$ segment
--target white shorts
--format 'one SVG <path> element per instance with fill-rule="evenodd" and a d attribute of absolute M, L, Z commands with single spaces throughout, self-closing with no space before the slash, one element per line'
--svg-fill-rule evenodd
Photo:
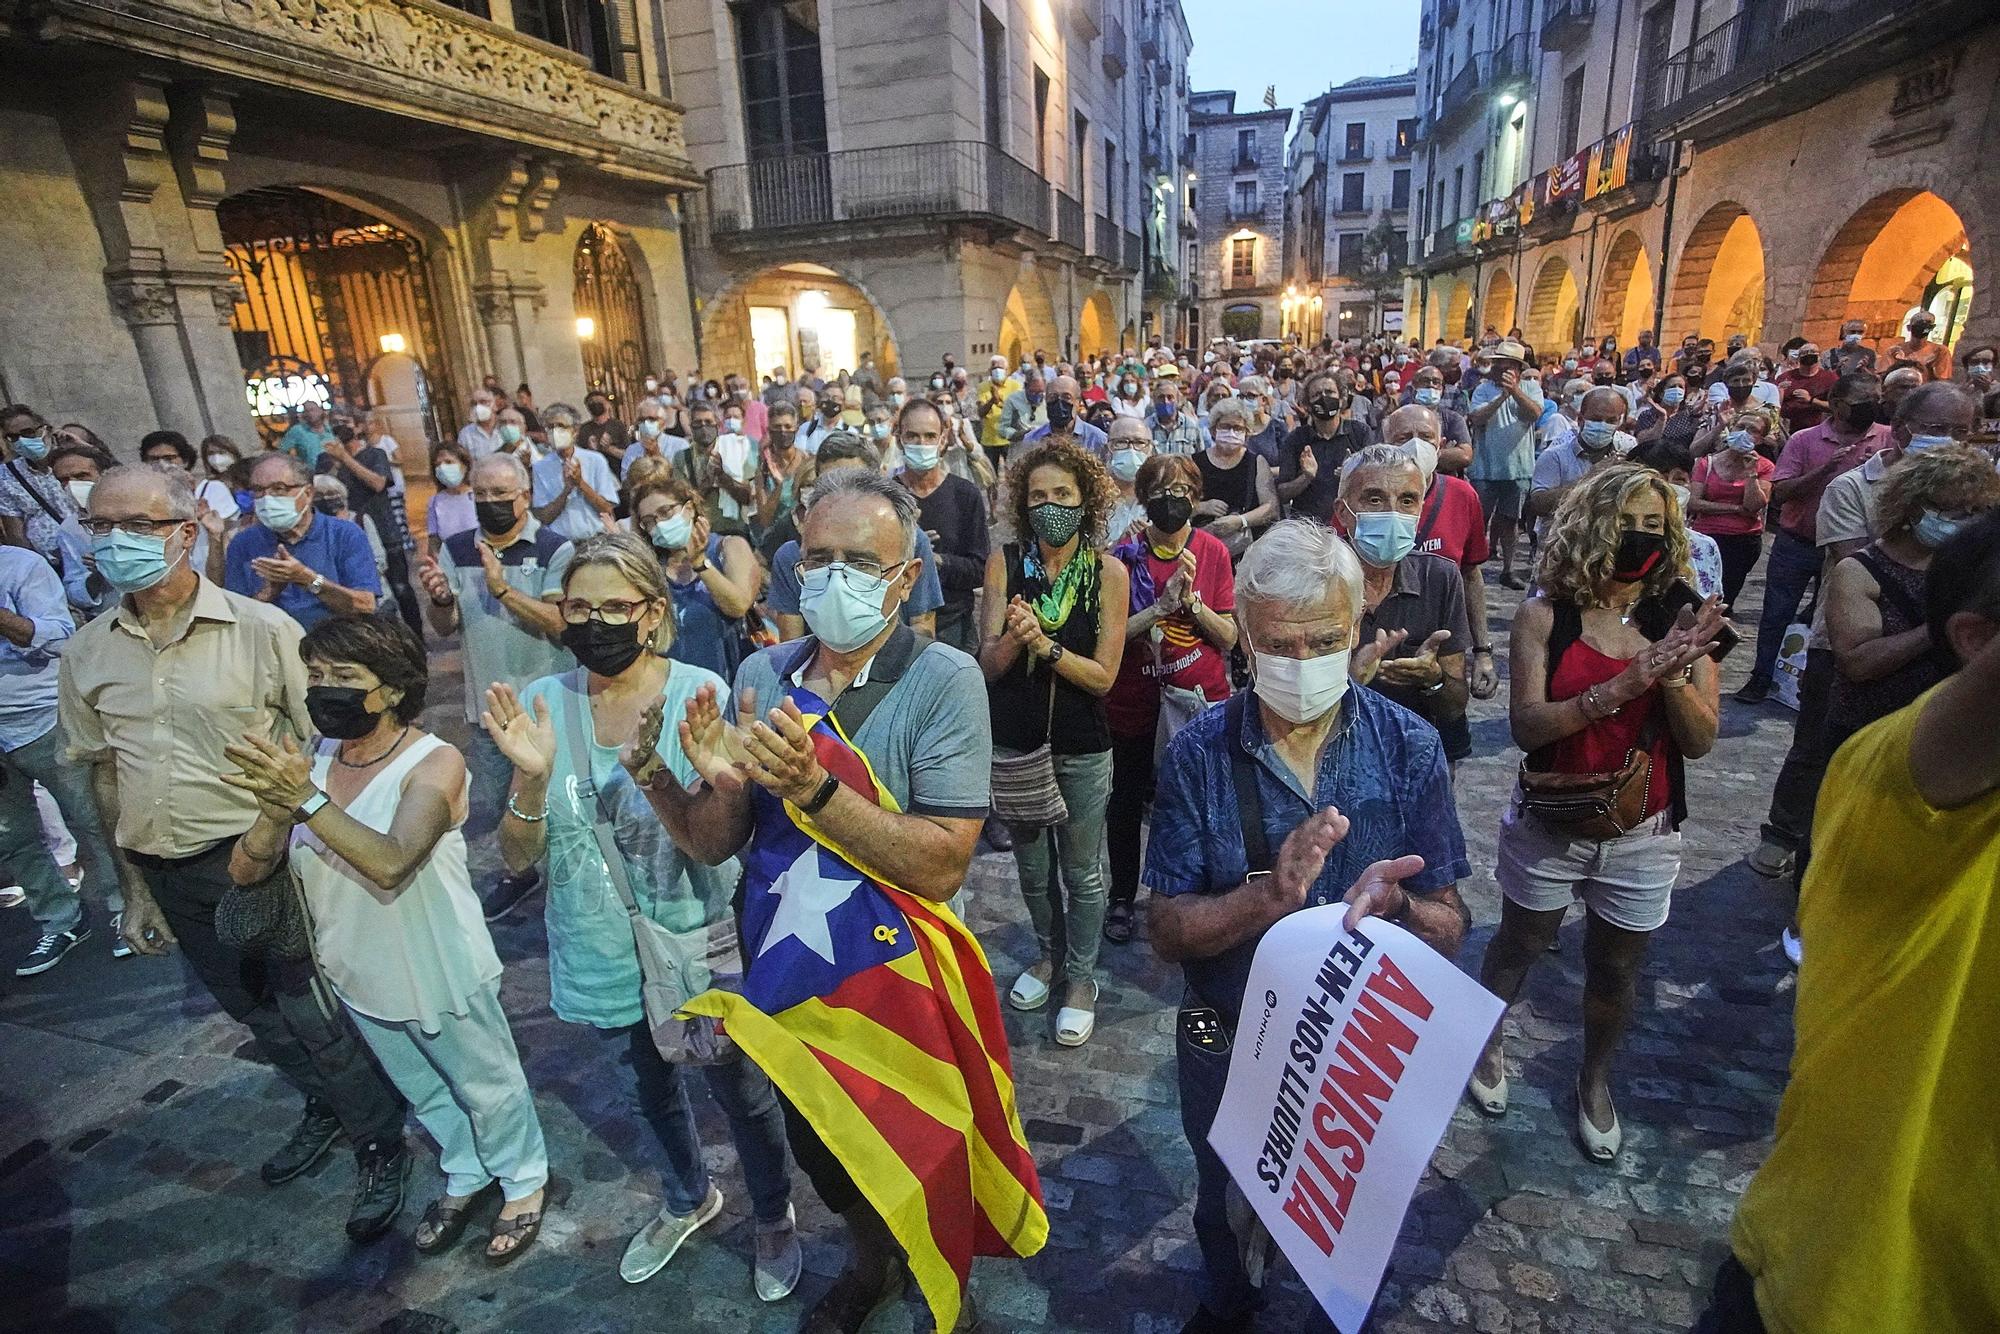
<path fill-rule="evenodd" d="M 1532 912 L 1565 909 L 1573 899 L 1582 901 L 1588 911 L 1616 927 L 1637 932 L 1653 932 L 1665 923 L 1681 865 L 1682 835 L 1672 824 L 1672 811 L 1664 811 L 1637 830 L 1611 840 L 1568 839 L 1524 810 L 1517 788 L 1504 816 L 1498 840 L 1495 877 L 1505 898 Z"/>

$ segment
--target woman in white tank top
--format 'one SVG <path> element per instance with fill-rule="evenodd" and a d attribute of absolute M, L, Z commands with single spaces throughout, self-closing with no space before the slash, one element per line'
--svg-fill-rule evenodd
<path fill-rule="evenodd" d="M 426 694 L 427 668 L 422 641 L 392 616 L 331 618 L 308 632 L 300 648 L 308 670 L 307 708 L 321 735 L 310 751 L 249 736 L 226 752 L 242 771 L 223 780 L 257 795 L 261 813 L 233 850 L 230 873 L 239 885 L 261 883 L 288 855 L 309 911 L 316 960 L 381 1064 L 438 1145 L 446 1189 L 427 1209 L 414 1238 L 419 1252 L 441 1252 L 459 1239 L 479 1198 L 497 1188 L 503 1200 L 485 1253 L 490 1263 L 505 1264 L 531 1243 L 539 1229 L 548 1170 L 543 1136 L 498 993 L 502 970 L 469 877 L 463 833 L 467 780 L 464 760 L 453 747 L 414 726 Z"/>

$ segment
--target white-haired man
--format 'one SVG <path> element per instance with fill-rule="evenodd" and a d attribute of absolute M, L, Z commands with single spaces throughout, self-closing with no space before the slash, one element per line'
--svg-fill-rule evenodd
<path fill-rule="evenodd" d="M 1384 423 L 1384 443 L 1399 446 L 1417 462 L 1427 487 L 1418 526 L 1416 551 L 1441 556 L 1459 566 L 1465 592 L 1471 656 L 1467 672 L 1470 694 L 1484 700 L 1496 694 L 1498 679 L 1488 627 L 1483 565 L 1491 553 L 1484 518 L 1475 489 L 1465 479 L 1441 470 L 1443 426 L 1436 409 L 1415 403 L 1392 412 Z"/>
<path fill-rule="evenodd" d="M 1471 874 L 1438 733 L 1421 719 L 1371 690 L 1350 690 L 1350 669 L 1364 604 L 1363 566 L 1341 538 L 1316 521 L 1279 522 L 1248 549 L 1236 573 L 1240 640 L 1250 655 L 1254 690 L 1209 710 L 1174 737 L 1159 768 L 1144 880 L 1154 890 L 1148 913 L 1152 940 L 1161 958 L 1182 964 L 1192 998 L 1182 1012 L 1177 1047 L 1182 1123 L 1198 1167 L 1194 1227 L 1205 1265 L 1201 1304 L 1185 1334 L 1247 1330 L 1256 1299 L 1227 1210 L 1228 1173 L 1206 1140 L 1227 1079 L 1229 1047 L 1258 940 L 1276 920 L 1301 908 L 1345 901 L 1351 918 L 1372 914 L 1397 921 L 1446 955 L 1456 952 L 1468 919 L 1456 885 Z M 1238 790 L 1253 795 L 1257 810 L 1242 810 Z"/>

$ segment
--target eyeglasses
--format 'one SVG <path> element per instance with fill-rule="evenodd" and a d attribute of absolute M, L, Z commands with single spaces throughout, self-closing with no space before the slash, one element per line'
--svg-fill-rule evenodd
<path fill-rule="evenodd" d="M 872 580 L 883 579 L 910 562 L 899 561 L 886 566 L 868 558 L 830 558 L 808 557 L 797 562 L 793 570 L 802 582 L 807 575 L 826 570 L 855 573 Z"/>
<path fill-rule="evenodd" d="M 1933 421 L 1906 423 L 1910 436 L 1944 436 L 1959 437 L 1967 433 L 1968 429 L 1965 423 L 1958 421 L 1933 420 Z"/>
<path fill-rule="evenodd" d="M 1149 498 L 1172 497 L 1172 498 L 1193 499 L 1193 489 L 1184 483 L 1166 485 L 1153 492 Z"/>
<path fill-rule="evenodd" d="M 306 487 L 306 483 L 283 482 L 258 486 L 253 485 L 249 489 L 253 498 L 262 498 L 290 494 Z"/>
<path fill-rule="evenodd" d="M 91 536 L 104 536 L 115 530 L 141 536 L 154 536 L 191 521 L 175 519 L 158 520 L 146 518 L 132 518 L 117 520 L 82 518 L 78 523 Z"/>
<path fill-rule="evenodd" d="M 631 600 L 613 599 L 594 605 L 582 598 L 567 598 L 558 602 L 557 606 L 566 624 L 579 625 L 594 619 L 606 625 L 619 626 L 629 624 L 643 615 L 651 600 Z"/>

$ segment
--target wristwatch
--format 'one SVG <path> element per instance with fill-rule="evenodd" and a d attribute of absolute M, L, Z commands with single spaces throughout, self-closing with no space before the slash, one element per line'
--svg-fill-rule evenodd
<path fill-rule="evenodd" d="M 294 823 L 306 823 L 322 809 L 330 803 L 330 798 L 325 791 L 316 790 L 293 810 Z"/>
<path fill-rule="evenodd" d="M 316 576 L 308 586 L 309 593 L 317 596 L 326 585 L 327 581 L 326 577 L 322 574 Z"/>
<path fill-rule="evenodd" d="M 1049 652 L 1044 660 L 1052 669 L 1066 653 L 1065 647 L 1059 643 L 1052 643 Z"/>
<path fill-rule="evenodd" d="M 819 788 L 807 802 L 798 807 L 801 812 L 809 816 L 816 815 L 825 808 L 839 788 L 840 784 L 837 777 L 829 773 Z"/>

